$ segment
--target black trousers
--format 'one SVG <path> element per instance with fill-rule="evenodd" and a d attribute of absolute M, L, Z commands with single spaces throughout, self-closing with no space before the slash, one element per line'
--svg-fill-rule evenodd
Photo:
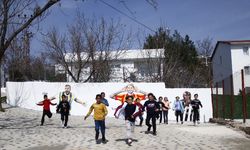
<path fill-rule="evenodd" d="M 189 112 L 189 108 L 187 108 L 185 114 L 185 121 L 189 120 L 188 119 Z"/>
<path fill-rule="evenodd" d="M 45 116 L 49 116 L 47 117 L 50 118 L 52 117 L 52 112 L 51 114 L 50 110 L 43 110 L 42 118 L 41 121 L 41 125 L 45 124 L 44 123 L 45 118 L 44 120 Z"/>
<path fill-rule="evenodd" d="M 193 109 L 194 112 L 193 119 L 194 124 L 196 121 L 199 121 L 199 109 Z"/>
<path fill-rule="evenodd" d="M 140 126 L 142 126 L 143 120 L 143 115 L 139 115 L 140 122 Z"/>
<path fill-rule="evenodd" d="M 61 121 L 63 122 L 64 120 L 64 126 L 66 127 L 67 126 L 69 113 L 61 113 Z"/>
<path fill-rule="evenodd" d="M 163 115 L 164 123 L 168 124 L 168 110 L 164 111 L 163 110 Z"/>
<path fill-rule="evenodd" d="M 159 123 L 162 123 L 163 111 L 159 111 L 158 114 L 159 112 L 159 120 L 160 118 Z"/>
<path fill-rule="evenodd" d="M 193 119 L 194 114 L 194 110 L 192 109 L 191 108 L 190 117 L 190 121 L 194 120 Z"/>
<path fill-rule="evenodd" d="M 179 121 L 179 117 L 180 117 L 180 121 L 183 122 L 183 113 L 181 111 L 177 110 L 176 109 L 175 115 L 176 113 L 176 121 L 178 122 Z"/>
<path fill-rule="evenodd" d="M 153 126 L 153 131 L 155 134 L 156 130 L 156 115 L 155 114 L 151 115 L 153 114 L 147 114 L 146 120 L 146 124 L 148 127 L 148 131 L 150 131 L 152 126 Z M 150 124 L 150 120 L 152 120 L 152 125 Z"/>

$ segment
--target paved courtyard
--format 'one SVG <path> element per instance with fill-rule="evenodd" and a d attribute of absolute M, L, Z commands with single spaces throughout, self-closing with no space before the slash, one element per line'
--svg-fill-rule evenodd
<path fill-rule="evenodd" d="M 247 150 L 250 146 L 250 139 L 246 138 L 245 134 L 239 131 L 223 126 L 207 123 L 194 126 L 191 123 L 177 124 L 175 122 L 171 121 L 169 125 L 162 124 L 157 126 L 158 136 L 154 136 L 151 134 L 145 134 L 146 126 L 136 127 L 134 141 L 131 146 L 127 145 L 125 141 L 126 134 L 125 131 L 124 121 L 111 118 L 106 119 L 107 130 L 106 131 L 108 142 L 105 144 L 101 143 L 97 145 L 94 139 L 94 130 L 93 121 L 91 117 L 88 120 L 84 121 L 82 116 L 70 116 L 70 123 L 69 121 L 70 128 L 66 129 L 62 129 L 60 126 L 59 114 L 52 114 L 54 115 L 51 120 L 46 118 L 45 122 L 45 126 L 39 126 L 41 116 L 41 112 L 26 109 L 16 108 L 8 108 L 5 113 L 0 113 L 0 150 L 34 150 L 79 150 L 100 149 L 105 150 L 134 149 L 138 149 L 142 150 L 151 149 L 157 150 L 158 149 L 180 150 L 184 149 L 191 150 L 198 150 L 202 149 L 207 150 L 211 149 L 218 150 L 225 150 L 229 149 L 236 150 Z"/>

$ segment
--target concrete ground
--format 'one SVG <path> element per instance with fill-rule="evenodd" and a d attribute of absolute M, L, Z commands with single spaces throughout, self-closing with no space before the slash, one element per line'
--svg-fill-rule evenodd
<path fill-rule="evenodd" d="M 45 118 L 45 126 L 39 126 L 42 112 L 19 108 L 8 108 L 5 113 L 0 112 L 0 149 L 3 150 L 56 150 L 79 150 L 100 149 L 104 150 L 135 149 L 145 150 L 150 149 L 159 150 L 163 149 L 176 150 L 180 150 L 184 149 L 189 150 L 208 150 L 212 149 L 217 150 L 248 150 L 250 146 L 250 141 L 243 132 L 237 131 L 228 127 L 209 123 L 193 126 L 191 122 L 186 122 L 182 125 L 171 121 L 169 125 L 163 124 L 157 125 L 157 136 L 150 134 L 145 134 L 146 126 L 139 127 L 137 126 L 135 130 L 133 143 L 130 145 L 126 145 L 126 132 L 124 122 L 125 121 L 112 118 L 106 118 L 106 136 L 109 141 L 105 144 L 101 143 L 97 145 L 94 139 L 94 123 L 92 118 L 90 117 L 85 121 L 83 120 L 83 116 L 70 116 L 69 124 L 70 128 L 66 129 L 61 128 L 60 121 L 60 116 L 54 113 L 52 119 Z"/>

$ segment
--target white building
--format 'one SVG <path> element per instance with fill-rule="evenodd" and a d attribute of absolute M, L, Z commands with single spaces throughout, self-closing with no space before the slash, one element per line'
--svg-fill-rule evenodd
<path fill-rule="evenodd" d="M 233 90 L 235 95 L 239 94 L 239 90 L 242 89 L 241 74 L 241 70 L 244 69 L 245 81 L 245 87 L 250 87 L 250 51 L 249 53 L 250 45 L 250 40 L 241 40 L 237 41 L 218 41 L 213 52 L 212 57 L 213 80 L 215 86 L 215 82 L 220 83 L 224 80 L 225 90 L 226 94 L 230 92 L 230 76 L 233 75 Z"/>
<path fill-rule="evenodd" d="M 146 82 L 151 81 L 157 78 L 162 78 L 163 72 L 163 67 L 164 49 L 144 49 L 140 50 L 136 49 L 134 50 L 124 50 L 119 52 L 119 56 L 115 57 L 116 54 L 117 56 L 117 51 L 110 51 L 112 57 L 113 55 L 115 59 L 111 59 L 110 58 L 109 63 L 111 67 L 111 78 L 109 82 L 125 82 L 129 81 Z M 83 70 L 81 76 L 81 81 L 83 81 L 89 77 L 91 70 L 91 65 L 86 65 L 86 66 Z M 57 73 L 61 73 L 65 72 L 64 69 L 65 68 L 60 65 L 56 65 L 56 71 Z M 66 60 L 70 61 L 71 60 L 72 62 L 72 54 L 68 54 L 65 56 Z M 67 74 L 67 81 L 69 82 L 73 81 L 71 77 Z M 86 58 L 84 53 L 82 59 Z M 74 66 L 70 69 L 74 70 Z M 98 53 L 95 55 L 97 56 L 100 54 Z M 71 71 L 74 72 L 76 71 Z"/>

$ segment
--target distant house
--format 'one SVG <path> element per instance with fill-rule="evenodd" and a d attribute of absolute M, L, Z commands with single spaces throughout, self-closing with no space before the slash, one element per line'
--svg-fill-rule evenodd
<path fill-rule="evenodd" d="M 242 84 L 241 83 L 241 70 L 244 69 L 245 81 L 245 85 L 246 87 L 250 87 L 250 51 L 249 53 L 250 45 L 250 40 L 239 40 L 237 41 L 218 41 L 213 52 L 211 57 L 212 61 L 213 78 L 214 86 L 216 82 L 217 83 L 221 86 L 222 80 L 224 80 L 225 90 L 226 93 L 230 93 L 230 87 L 231 83 L 230 80 L 230 76 L 233 75 L 233 90 L 235 95 L 239 94 L 239 92 L 241 89 Z"/>
<path fill-rule="evenodd" d="M 162 78 L 163 72 L 163 67 L 164 49 L 136 49 L 132 50 L 124 50 L 120 52 L 119 56 L 115 57 L 116 54 L 117 56 L 117 51 L 111 51 L 109 55 L 114 56 L 113 59 L 108 60 L 111 67 L 111 77 L 109 81 L 110 82 L 148 82 Z M 83 69 L 81 75 L 81 81 L 82 81 L 86 80 L 89 76 L 91 72 L 91 59 L 88 66 L 87 64 Z M 55 66 L 56 70 L 56 73 L 65 73 L 65 68 L 61 65 L 59 64 Z M 71 77 L 67 74 L 67 79 L 68 83 L 73 81 Z M 67 61 L 72 56 L 69 52 L 65 57 Z M 73 73 L 76 72 L 73 64 L 71 68 L 71 69 Z M 83 58 L 88 54 L 83 54 Z M 98 57 L 99 53 L 97 52 L 96 56 Z"/>

